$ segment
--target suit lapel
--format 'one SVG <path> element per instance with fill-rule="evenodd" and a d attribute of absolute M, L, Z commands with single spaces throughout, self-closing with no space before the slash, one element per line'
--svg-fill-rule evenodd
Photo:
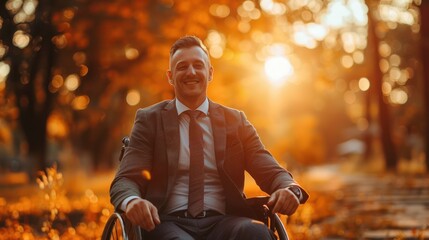
<path fill-rule="evenodd" d="M 217 104 L 212 102 L 213 101 L 209 101 L 209 114 L 212 126 L 213 136 L 215 151 L 215 156 L 217 164 L 219 170 L 223 168 L 224 157 L 225 153 L 226 145 L 226 134 L 225 117 L 221 107 Z"/>
<path fill-rule="evenodd" d="M 171 100 L 165 107 L 162 112 L 162 121 L 164 129 L 164 137 L 166 145 L 166 151 L 168 163 L 168 174 L 172 176 L 168 178 L 169 182 L 167 191 L 168 193 L 173 185 L 172 181 L 174 181 L 176 173 L 177 173 L 179 157 L 180 145 L 180 140 L 179 123 L 177 111 L 174 100 Z"/>
<path fill-rule="evenodd" d="M 240 214 L 246 216 L 252 213 L 249 209 L 247 205 L 244 201 L 242 193 L 235 183 L 229 175 L 224 167 L 225 156 L 226 148 L 226 135 L 227 135 L 225 115 L 223 108 L 218 104 L 214 103 L 210 101 L 209 110 L 209 115 L 211 120 L 213 132 L 213 136 L 215 148 L 215 155 L 217 164 L 218 172 L 221 178 L 223 185 L 225 193 L 226 199 L 226 209 L 227 213 L 231 213 Z"/>

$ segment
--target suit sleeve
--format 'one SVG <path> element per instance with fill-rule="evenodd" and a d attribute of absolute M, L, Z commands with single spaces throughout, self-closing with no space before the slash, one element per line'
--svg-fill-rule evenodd
<path fill-rule="evenodd" d="M 259 187 L 268 194 L 271 194 L 279 189 L 295 185 L 301 188 L 303 195 L 302 204 L 308 199 L 308 195 L 293 178 L 290 172 L 280 166 L 276 159 L 272 156 L 270 152 L 266 150 L 253 126 L 246 118 L 243 112 L 240 112 L 241 116 L 241 127 L 242 125 L 241 137 L 244 149 L 246 165 L 246 169 L 255 180 Z"/>
<path fill-rule="evenodd" d="M 120 210 L 120 206 L 123 200 L 131 196 L 143 196 L 148 182 L 150 179 L 150 174 L 152 166 L 153 146 L 153 128 L 147 118 L 147 116 L 144 110 L 141 109 L 137 111 L 133 128 L 131 132 L 129 145 L 125 150 L 124 155 L 120 163 L 119 168 L 113 181 L 110 187 L 110 199 L 116 210 Z"/>

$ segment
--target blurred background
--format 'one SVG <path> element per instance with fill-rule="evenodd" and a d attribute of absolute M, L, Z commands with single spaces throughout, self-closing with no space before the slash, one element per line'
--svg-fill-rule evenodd
<path fill-rule="evenodd" d="M 365 179 L 372 179 L 369 185 L 385 183 L 384 187 L 396 186 L 400 178 L 403 187 L 412 189 L 424 214 L 428 212 L 429 187 L 427 181 L 429 138 L 428 118 L 429 102 L 429 2 L 425 0 L 206 0 L 181 1 L 177 0 L 111 1 L 91 0 L 5 0 L 0 6 L 0 211 L 5 211 L 0 227 L 5 230 L 19 226 L 23 235 L 30 227 L 39 228 L 39 236 L 81 237 L 77 224 L 70 220 L 65 230 L 57 226 L 62 212 L 63 217 L 79 208 L 72 204 L 68 211 L 61 208 L 57 196 L 42 200 L 50 202 L 48 209 L 58 209 L 46 218 L 49 227 L 37 226 L 12 206 L 11 201 L 24 202 L 17 197 L 30 195 L 29 189 L 72 192 L 84 191 L 84 200 L 89 204 L 96 202 L 102 208 L 96 208 L 105 218 L 110 212 L 108 202 L 104 205 L 97 200 L 106 194 L 118 162 L 122 137 L 130 133 L 136 110 L 175 96 L 164 74 L 168 67 L 169 48 L 176 39 L 184 35 L 197 35 L 208 47 L 214 70 L 214 80 L 209 87 L 209 96 L 213 101 L 243 110 L 257 129 L 264 143 L 282 165 L 289 168 L 305 186 L 315 189 L 312 206 L 324 201 L 344 200 L 344 192 L 330 200 L 324 198 L 344 188 L 326 189 L 318 195 L 322 181 L 334 182 L 333 177 L 358 175 Z M 358 237 L 367 236 L 355 229 L 353 236 L 343 232 L 350 226 L 341 226 L 342 232 L 330 231 L 320 226 L 315 230 L 315 212 L 308 211 L 299 215 L 290 227 L 296 239 L 317 239 L 323 236 Z M 426 236 L 429 219 L 423 216 L 415 225 L 400 228 L 403 237 L 410 229 L 412 236 Z M 87 229 L 91 228 L 87 215 L 82 213 L 80 218 Z M 73 198 L 63 193 L 66 200 Z M 97 215 L 95 222 L 103 221 Z M 85 239 L 98 238 L 86 235 Z"/>

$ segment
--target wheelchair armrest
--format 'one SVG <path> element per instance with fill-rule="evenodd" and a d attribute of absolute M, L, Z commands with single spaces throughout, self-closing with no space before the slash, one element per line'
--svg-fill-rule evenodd
<path fill-rule="evenodd" d="M 267 203 L 269 199 L 269 196 L 262 196 L 258 197 L 254 197 L 246 199 L 246 203 L 253 209 L 257 218 L 256 219 L 262 222 L 270 228 L 273 232 L 277 232 L 280 240 L 286 240 L 288 239 L 288 235 L 282 222 L 280 218 L 276 213 L 272 213 L 269 208 L 268 209 Z"/>
<path fill-rule="evenodd" d="M 270 211 L 266 204 L 268 203 L 269 197 L 267 196 L 262 196 L 258 197 L 247 198 L 246 201 L 248 205 L 253 211 L 255 215 L 255 219 L 260 221 L 267 225 L 268 225 L 268 220 L 270 216 Z"/>
<path fill-rule="evenodd" d="M 260 196 L 256 197 L 246 198 L 246 201 L 248 205 L 253 206 L 261 206 L 266 205 L 269 199 L 269 196 Z"/>

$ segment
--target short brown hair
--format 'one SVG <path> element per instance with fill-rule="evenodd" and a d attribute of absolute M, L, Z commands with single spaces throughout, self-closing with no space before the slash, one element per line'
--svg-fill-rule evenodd
<path fill-rule="evenodd" d="M 174 43 L 170 49 L 170 58 L 172 57 L 177 50 L 184 48 L 189 48 L 194 46 L 198 46 L 199 47 L 205 52 L 207 56 L 209 56 L 207 48 L 202 41 L 198 37 L 190 35 L 188 35 L 180 38 Z"/>

